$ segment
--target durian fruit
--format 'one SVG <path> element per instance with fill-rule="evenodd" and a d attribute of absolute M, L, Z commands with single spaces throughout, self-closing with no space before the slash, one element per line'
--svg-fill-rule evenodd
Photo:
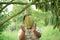
<path fill-rule="evenodd" d="M 31 15 L 26 15 L 25 18 L 24 23 L 25 27 L 30 28 L 31 28 L 34 23 L 33 19 Z"/>

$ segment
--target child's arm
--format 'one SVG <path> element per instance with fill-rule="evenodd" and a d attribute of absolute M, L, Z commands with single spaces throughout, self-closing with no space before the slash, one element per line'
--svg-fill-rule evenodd
<path fill-rule="evenodd" d="M 36 37 L 39 38 L 41 37 L 41 33 L 36 30 L 36 27 L 35 24 L 32 28 L 32 30 Z"/>
<path fill-rule="evenodd" d="M 26 33 L 22 31 L 19 37 L 19 40 L 24 40 L 25 34 Z"/>
<path fill-rule="evenodd" d="M 22 25 L 21 27 L 21 32 L 19 36 L 19 40 L 24 40 L 25 36 L 25 29 Z"/>
<path fill-rule="evenodd" d="M 36 31 L 33 31 L 36 37 L 39 38 L 41 37 L 41 34 L 35 30 Z"/>

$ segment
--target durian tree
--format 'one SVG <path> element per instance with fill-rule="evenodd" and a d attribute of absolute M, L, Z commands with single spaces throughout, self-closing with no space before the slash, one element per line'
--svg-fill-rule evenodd
<path fill-rule="evenodd" d="M 23 12 L 24 10 L 27 9 L 29 6 L 34 5 L 36 6 L 36 9 L 42 10 L 43 12 L 51 11 L 52 12 L 52 16 L 54 16 L 51 18 L 53 22 L 54 21 L 54 18 L 56 19 L 54 25 L 56 25 L 54 26 L 55 29 L 57 27 L 60 30 L 60 0 L 36 0 L 36 1 L 35 0 L 28 0 L 32 2 L 30 5 L 30 2 L 25 4 L 25 3 L 19 3 L 18 1 L 17 3 L 14 2 L 11 2 L 10 1 L 9 2 L 8 1 L 6 3 L 4 2 L 3 3 L 2 2 L 0 3 L 1 5 L 0 5 L 1 7 L 0 7 L 1 10 L 3 4 L 21 4 L 21 5 L 27 5 L 28 4 L 28 6 L 25 7 L 25 6 L 24 6 L 25 8 L 22 9 L 21 11 L 9 17 L 9 18 L 6 19 L 5 21 L 3 21 L 2 23 L 0 23 L 0 25 L 3 24 L 12 18 L 20 14 L 20 13 Z M 2 11 L 0 11 L 1 13 Z M 55 17 L 53 18 L 53 17 Z M 35 1 L 35 2 L 34 1 Z M 33 3 L 34 2 L 34 3 Z"/>
<path fill-rule="evenodd" d="M 52 23 L 54 21 L 54 24 L 55 26 L 54 26 L 54 29 L 57 27 L 60 30 L 60 0 L 37 0 L 35 5 L 36 6 L 36 9 L 39 9 L 43 11 L 47 12 L 47 11 L 51 11 L 52 12 L 52 16 L 53 16 L 51 19 L 52 19 Z M 32 0 L 32 2 L 35 0 Z M 54 18 L 55 18 L 55 21 L 54 21 Z M 46 22 L 47 22 L 47 19 Z M 55 17 L 53 18 L 53 17 Z M 30 0 L 31 1 L 31 0 Z"/>

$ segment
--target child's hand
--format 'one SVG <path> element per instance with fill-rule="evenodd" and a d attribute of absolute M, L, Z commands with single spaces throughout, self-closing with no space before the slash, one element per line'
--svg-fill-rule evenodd
<path fill-rule="evenodd" d="M 32 27 L 32 32 L 36 31 L 36 26 L 35 23 Z"/>
<path fill-rule="evenodd" d="M 24 26 L 21 26 L 22 31 L 25 32 L 25 30 Z"/>
<path fill-rule="evenodd" d="M 32 28 L 33 33 L 35 30 L 36 32 L 36 28 L 35 24 Z"/>

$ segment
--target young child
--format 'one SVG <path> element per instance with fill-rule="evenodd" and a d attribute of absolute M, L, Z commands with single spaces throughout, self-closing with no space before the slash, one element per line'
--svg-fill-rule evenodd
<path fill-rule="evenodd" d="M 23 19 L 23 25 L 22 23 L 21 28 L 19 32 L 19 40 L 39 40 L 39 39 L 41 36 L 41 31 L 37 28 L 35 23 L 34 22 L 32 16 L 31 18 L 31 14 L 26 14 Z"/>

